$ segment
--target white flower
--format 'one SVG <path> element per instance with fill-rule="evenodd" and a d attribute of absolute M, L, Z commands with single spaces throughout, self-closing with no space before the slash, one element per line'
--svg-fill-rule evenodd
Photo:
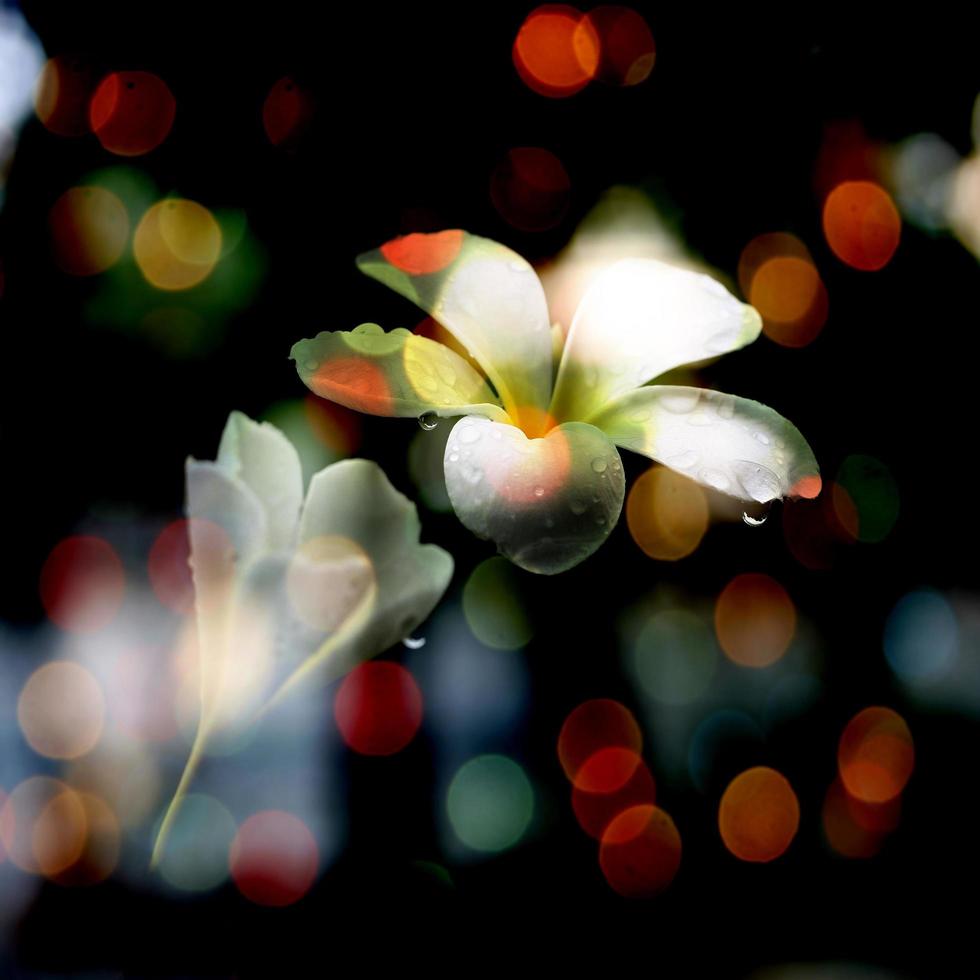
<path fill-rule="evenodd" d="M 158 836 L 153 858 L 158 860 L 176 812 L 210 740 L 220 733 L 254 724 L 304 682 L 338 676 L 409 635 L 426 618 L 444 592 L 452 575 L 453 559 L 438 546 L 419 544 L 420 527 L 415 505 L 393 488 L 377 464 L 360 458 L 337 462 L 314 474 L 304 501 L 300 460 L 294 447 L 278 429 L 234 411 L 228 419 L 215 461 L 187 461 L 186 476 L 200 684 L 200 708 L 196 736 L 183 775 Z"/>
<path fill-rule="evenodd" d="M 747 501 L 765 502 L 785 496 L 815 497 L 820 489 L 819 469 L 807 443 L 791 423 L 758 402 L 703 389 L 649 383 L 671 369 L 738 349 L 756 339 L 762 329 L 759 314 L 709 277 L 650 259 L 625 259 L 608 268 L 591 285 L 577 310 L 553 377 L 553 336 L 543 289 L 532 267 L 516 253 L 493 241 L 453 230 L 398 238 L 358 259 L 359 268 L 414 302 L 450 331 L 485 372 L 485 378 L 451 348 L 401 329 L 387 332 L 369 322 L 349 332 L 324 332 L 295 344 L 291 353 L 303 382 L 316 394 L 369 414 L 393 416 L 462 416 L 448 439 L 444 464 L 448 493 L 459 519 L 478 536 L 493 540 L 506 557 L 532 572 L 556 573 L 574 566 L 598 548 L 618 518 L 624 498 L 624 476 L 616 446 L 642 453 L 708 486 Z"/>

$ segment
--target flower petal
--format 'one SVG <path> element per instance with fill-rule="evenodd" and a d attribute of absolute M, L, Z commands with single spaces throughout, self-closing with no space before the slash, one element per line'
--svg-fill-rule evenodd
<path fill-rule="evenodd" d="M 578 307 L 564 349 L 551 410 L 555 419 L 588 419 L 612 399 L 646 383 L 673 368 L 733 351 L 757 339 L 761 329 L 761 319 L 755 308 L 737 301 L 722 285 L 711 277 L 652 259 L 629 259 L 616 262 L 595 279 Z"/>
<path fill-rule="evenodd" d="M 417 304 L 450 331 L 469 351 L 493 383 L 505 408 L 516 419 L 524 408 L 547 410 L 551 392 L 552 371 L 550 323 L 544 293 L 537 275 L 527 261 L 503 245 L 456 229 L 432 234 L 411 234 L 388 242 L 379 249 L 358 257 L 358 268 Z"/>
<path fill-rule="evenodd" d="M 758 402 L 711 390 L 678 386 L 647 386 L 623 396 L 596 416 L 595 423 L 616 445 L 644 454 L 696 481 L 743 500 L 764 502 L 783 497 L 816 497 L 821 487 L 818 464 L 807 442 L 792 423 Z"/>
<path fill-rule="evenodd" d="M 469 415 L 456 423 L 447 445 L 444 464 L 448 494 L 459 519 L 478 537 L 492 540 L 509 560 L 534 573 L 553 574 L 573 567 L 594 552 L 610 533 L 622 508 L 625 486 L 621 462 L 615 447 L 598 429 L 585 423 L 571 422 L 552 429 L 544 438 L 528 439 L 523 430 Z"/>
<path fill-rule="evenodd" d="M 461 357 L 444 345 L 401 328 L 386 333 L 379 325 L 366 323 L 350 331 L 322 332 L 312 339 L 300 341 L 293 346 L 291 356 L 304 383 L 317 395 L 358 411 L 376 415 L 410 417 L 431 412 L 443 416 L 476 413 L 502 419 L 506 416 L 484 379 Z"/>
<path fill-rule="evenodd" d="M 358 661 L 369 659 L 410 634 L 429 614 L 443 594 L 452 576 L 453 562 L 449 554 L 435 545 L 419 543 L 420 524 L 415 505 L 390 484 L 380 466 L 364 459 L 351 459 L 334 463 L 313 476 L 302 513 L 299 535 L 301 553 L 317 542 L 346 542 L 346 553 L 336 554 L 332 566 L 325 569 L 324 585 L 327 592 L 345 588 L 353 580 L 343 621 L 313 654 L 300 663 L 269 701 L 270 705 L 329 659 L 331 676 L 336 677 Z M 357 583 L 363 584 L 362 595 L 357 595 Z M 362 562 L 367 564 L 370 574 L 365 576 Z"/>
<path fill-rule="evenodd" d="M 250 489 L 261 505 L 265 516 L 267 549 L 275 551 L 290 547 L 295 537 L 303 489 L 301 464 L 296 450 L 279 429 L 268 423 L 254 421 L 242 413 L 235 411 L 230 414 L 222 435 L 217 458 L 217 465 L 240 480 Z"/>

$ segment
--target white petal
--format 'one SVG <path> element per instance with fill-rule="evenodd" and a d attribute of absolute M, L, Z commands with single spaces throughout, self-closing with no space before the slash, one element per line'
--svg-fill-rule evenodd
<path fill-rule="evenodd" d="M 815 497 L 822 487 L 817 462 L 807 442 L 792 423 L 758 402 L 711 390 L 677 386 L 648 386 L 627 394 L 597 416 L 594 423 L 617 445 L 645 455 L 701 483 L 740 499 L 764 502 L 783 497 Z"/>
<path fill-rule="evenodd" d="M 352 409 L 370 414 L 399 417 L 418 417 L 429 412 L 442 416 L 477 413 L 503 419 L 507 418 L 485 380 L 466 360 L 444 345 L 401 328 L 386 332 L 377 324 L 365 323 L 350 331 L 322 332 L 314 338 L 297 342 L 290 353 L 301 379 L 316 394 Z"/>
<path fill-rule="evenodd" d="M 465 346 L 493 383 L 505 408 L 512 417 L 519 418 L 524 408 L 546 409 L 550 400 L 552 373 L 552 341 L 546 301 L 539 279 L 527 261 L 509 249 L 493 241 L 453 229 L 429 235 L 416 233 L 387 243 L 379 249 L 357 258 L 360 269 L 416 303 L 444 326 Z"/>
<path fill-rule="evenodd" d="M 336 553 L 334 563 L 321 571 L 327 581 L 333 576 L 332 590 L 345 590 L 351 601 L 346 604 L 346 617 L 337 630 L 344 633 L 342 643 L 329 645 L 332 677 L 358 661 L 372 657 L 410 634 L 427 616 L 444 593 L 452 574 L 453 562 L 449 554 L 434 545 L 419 543 L 420 525 L 415 505 L 392 486 L 376 463 L 354 458 L 333 464 L 313 476 L 302 512 L 299 535 L 302 550 L 319 541 L 345 541 L 349 547 Z M 319 666 L 321 659 L 319 651 L 283 685 L 284 689 L 295 683 L 294 679 Z M 326 602 L 324 615 L 329 617 L 337 601 Z M 370 604 L 361 601 L 370 595 Z"/>
<path fill-rule="evenodd" d="M 224 429 L 218 451 L 217 465 L 242 481 L 252 492 L 262 506 L 266 524 L 266 547 L 273 552 L 291 547 L 294 540 L 302 494 L 302 474 L 300 460 L 294 447 L 278 428 L 266 422 L 256 422 L 240 412 L 232 412 Z"/>
<path fill-rule="evenodd" d="M 722 284 L 708 276 L 651 259 L 629 259 L 615 263 L 595 279 L 578 308 L 565 345 L 551 412 L 556 419 L 589 419 L 608 402 L 674 368 L 736 350 L 758 338 L 762 321 L 755 309 L 736 300 Z"/>
<path fill-rule="evenodd" d="M 459 519 L 478 537 L 493 540 L 508 559 L 530 571 L 549 575 L 573 567 L 600 547 L 618 519 L 625 491 L 622 464 L 614 446 L 599 430 L 585 423 L 571 422 L 552 429 L 544 438 L 530 439 L 518 428 L 473 416 L 461 419 L 454 428 L 447 444 L 444 464 L 448 494 Z"/>

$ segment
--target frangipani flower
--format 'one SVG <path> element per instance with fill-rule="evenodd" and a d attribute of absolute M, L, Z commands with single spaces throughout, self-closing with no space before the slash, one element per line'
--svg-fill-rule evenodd
<path fill-rule="evenodd" d="M 210 741 L 218 734 L 252 725 L 264 718 L 296 688 L 316 675 L 322 683 L 405 638 L 427 617 L 444 592 L 452 575 L 453 559 L 437 546 L 419 543 L 420 526 L 415 505 L 394 489 L 376 463 L 361 459 L 342 460 L 314 474 L 304 500 L 300 460 L 294 447 L 278 429 L 233 411 L 223 432 L 216 462 L 189 459 L 185 468 L 197 639 L 200 707 L 195 738 L 181 781 L 159 831 L 153 859 L 157 861 L 176 812 Z"/>
<path fill-rule="evenodd" d="M 553 574 L 574 566 L 597 549 L 618 519 L 626 488 L 617 446 L 641 453 L 725 494 L 760 503 L 787 496 L 816 497 L 821 485 L 817 463 L 806 441 L 789 421 L 758 402 L 709 390 L 649 383 L 671 369 L 733 351 L 758 338 L 761 316 L 709 277 L 651 259 L 622 259 L 599 275 L 585 294 L 571 325 L 555 375 L 552 351 L 559 328 L 551 328 L 543 289 L 531 265 L 504 245 L 457 230 L 401 237 L 357 259 L 360 269 L 419 305 L 464 346 L 486 377 L 449 347 L 399 328 L 389 333 L 368 322 L 349 332 L 324 332 L 294 345 L 291 355 L 304 382 L 314 393 L 364 413 L 392 416 L 461 416 L 447 441 L 444 469 L 449 497 L 460 520 L 479 537 L 494 541 L 505 556 L 530 571 Z"/>

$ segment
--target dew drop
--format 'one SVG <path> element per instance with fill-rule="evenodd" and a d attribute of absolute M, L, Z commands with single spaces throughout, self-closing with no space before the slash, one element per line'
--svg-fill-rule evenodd
<path fill-rule="evenodd" d="M 426 642 L 426 637 L 409 637 L 411 636 L 403 638 L 402 642 L 405 647 L 411 650 L 416 650 L 425 646 Z"/>
<path fill-rule="evenodd" d="M 742 519 L 744 523 L 750 526 L 760 526 L 767 522 L 769 511 L 767 510 L 757 516 L 753 516 L 743 510 Z"/>
<path fill-rule="evenodd" d="M 760 430 L 756 430 L 753 434 L 755 439 L 763 445 L 768 446 L 770 443 L 770 439 L 768 435 L 764 432 Z"/>
<path fill-rule="evenodd" d="M 459 454 L 454 452 L 450 454 L 449 458 L 450 462 L 454 463 L 459 461 Z"/>
<path fill-rule="evenodd" d="M 571 511 L 574 515 L 579 516 L 585 512 L 586 508 L 586 504 L 577 498 L 571 501 L 569 505 Z"/>
<path fill-rule="evenodd" d="M 315 371 L 319 366 L 319 361 L 312 359 L 308 359 L 304 361 L 304 368 L 309 371 Z"/>
<path fill-rule="evenodd" d="M 599 474 L 604 473 L 607 468 L 607 461 L 601 457 L 597 457 L 591 462 L 591 467 L 594 472 Z"/>
<path fill-rule="evenodd" d="M 421 428 L 426 431 L 432 431 L 438 426 L 438 416 L 433 412 L 425 412 L 418 417 L 418 422 Z"/>
<path fill-rule="evenodd" d="M 534 495 L 537 497 L 542 497 L 544 494 L 544 487 L 540 486 L 534 487 Z"/>
<path fill-rule="evenodd" d="M 460 434 L 459 439 L 462 444 L 472 445 L 479 441 L 481 434 L 479 429 L 475 426 L 471 426 L 467 427 L 464 427 Z"/>
<path fill-rule="evenodd" d="M 671 468 L 683 470 L 689 469 L 698 463 L 700 459 L 700 455 L 693 450 L 687 450 L 678 454 L 665 458 L 664 463 Z"/>

